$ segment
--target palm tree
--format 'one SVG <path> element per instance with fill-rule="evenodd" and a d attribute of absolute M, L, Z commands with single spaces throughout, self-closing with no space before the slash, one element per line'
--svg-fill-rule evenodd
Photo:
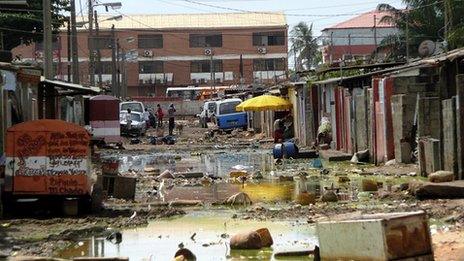
<path fill-rule="evenodd" d="M 291 36 L 291 40 L 292 46 L 290 50 L 291 54 L 295 56 L 296 66 L 295 70 L 310 69 L 316 65 L 320 62 L 318 58 L 318 49 L 317 38 L 313 38 L 313 26 L 312 24 L 308 26 L 308 24 L 304 22 L 300 22 L 300 23 L 294 26 L 290 32 Z"/>

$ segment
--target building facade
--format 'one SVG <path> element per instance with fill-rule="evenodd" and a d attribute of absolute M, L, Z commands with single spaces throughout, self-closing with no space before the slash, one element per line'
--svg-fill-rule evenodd
<path fill-rule="evenodd" d="M 99 17 L 99 33 L 90 37 L 87 29 L 80 29 L 77 36 L 80 73 L 80 83 L 89 84 L 89 46 L 94 40 L 94 50 L 98 50 L 101 58 L 99 63 L 95 62 L 95 81 L 98 85 L 100 72 L 103 86 L 112 84 L 114 66 L 112 60 L 112 34 L 117 42 L 119 57 L 120 84 L 127 84 L 127 96 L 164 96 L 167 87 L 236 85 L 240 84 L 265 83 L 275 82 L 286 78 L 287 64 L 287 40 L 288 28 L 284 14 L 280 13 L 257 14 L 253 13 L 231 13 L 226 14 L 150 15 L 123 16 L 121 20 L 108 20 L 108 17 Z M 61 33 L 55 46 L 56 78 L 66 80 L 68 75 L 67 44 L 67 33 Z M 42 56 L 40 44 L 28 46 L 20 46 L 14 50 L 14 55 L 22 60 L 32 59 L 39 62 Z M 115 29 L 111 31 L 113 24 Z"/>
<path fill-rule="evenodd" d="M 322 50 L 324 63 L 329 64 L 345 60 L 366 60 L 373 54 L 377 47 L 385 37 L 398 33 L 398 29 L 392 24 L 382 21 L 382 18 L 389 14 L 385 12 L 371 11 L 322 30 L 323 43 Z"/>

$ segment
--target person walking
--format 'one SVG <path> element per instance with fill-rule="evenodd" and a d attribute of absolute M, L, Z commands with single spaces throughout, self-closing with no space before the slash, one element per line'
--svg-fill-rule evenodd
<path fill-rule="evenodd" d="M 169 135 L 173 136 L 173 132 L 175 125 L 175 120 L 174 118 L 176 110 L 174 106 L 175 105 L 171 103 L 168 110 L 169 124 Z"/>
<path fill-rule="evenodd" d="M 156 110 L 157 123 L 158 127 L 162 127 L 163 123 L 164 112 L 163 111 L 160 104 L 157 104 L 157 112 Z"/>
<path fill-rule="evenodd" d="M 147 130 L 150 126 L 149 122 L 149 118 L 150 114 L 148 108 L 145 108 L 145 110 L 142 115 L 143 117 L 144 122 L 145 122 Z"/>
<path fill-rule="evenodd" d="M 131 109 L 127 109 L 127 112 L 125 116 L 126 124 L 126 129 L 128 133 L 131 131 L 132 118 L 131 113 Z"/>

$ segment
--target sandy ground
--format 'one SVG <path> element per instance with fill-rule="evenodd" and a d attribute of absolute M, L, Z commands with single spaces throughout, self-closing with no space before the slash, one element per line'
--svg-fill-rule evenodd
<path fill-rule="evenodd" d="M 436 260 L 464 260 L 464 200 L 434 200 L 418 201 L 406 191 L 397 188 L 396 190 L 379 192 L 371 198 L 354 202 L 348 202 L 328 203 L 318 202 L 314 205 L 303 206 L 289 202 L 279 207 L 258 203 L 239 212 L 236 218 L 242 219 L 291 220 L 299 219 L 304 222 L 311 223 L 332 218 L 338 215 L 343 215 L 355 213 L 369 213 L 426 210 L 432 222 L 440 225 L 432 225 L 433 248 Z M 144 226 L 151 220 L 176 215 L 180 215 L 192 210 L 187 208 L 164 206 L 159 206 L 147 209 L 147 204 L 124 202 L 124 210 L 107 209 L 102 213 L 85 217 L 67 218 L 37 217 L 7 218 L 0 221 L 0 256 L 36 255 L 45 256 L 52 256 L 65 247 L 72 241 L 87 235 L 106 235 L 116 230 L 136 226 Z M 274 146 L 260 135 L 244 132 L 210 136 L 209 130 L 198 128 L 194 121 L 183 121 L 184 127 L 177 140 L 177 145 L 152 145 L 148 143 L 146 138 L 141 138 L 141 144 L 130 144 L 130 139 L 126 139 L 124 146 L 126 152 L 135 154 L 141 151 L 189 151 L 193 153 L 221 148 L 240 147 L 247 148 L 251 147 L 270 148 Z M 333 168 L 334 176 L 338 172 L 357 172 L 360 168 L 364 172 L 395 176 L 408 175 L 417 171 L 417 165 L 385 166 L 378 167 L 369 165 L 348 167 L 342 164 L 338 169 Z M 146 136 L 154 135 L 154 131 L 149 131 Z M 110 202 L 113 206 L 119 203 Z"/>

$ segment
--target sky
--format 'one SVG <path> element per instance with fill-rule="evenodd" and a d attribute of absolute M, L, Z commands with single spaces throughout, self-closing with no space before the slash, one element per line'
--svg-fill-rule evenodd
<path fill-rule="evenodd" d="M 283 11 L 287 16 L 287 24 L 291 27 L 302 21 L 313 24 L 314 36 L 320 35 L 320 31 L 325 28 L 346 20 L 364 12 L 374 10 L 379 3 L 387 3 L 397 7 L 401 7 L 402 0 L 367 0 L 363 1 L 355 0 L 252 0 L 98 0 L 98 2 L 122 2 L 122 8 L 118 11 L 127 15 L 134 14 L 168 14 L 191 13 L 208 13 L 237 12 L 240 10 L 256 12 L 275 11 Z M 86 8 L 87 0 L 76 0 L 76 5 L 78 10 Z M 100 12 L 104 12 L 104 8 L 102 7 Z M 212 6 L 218 6 L 219 8 Z"/>

